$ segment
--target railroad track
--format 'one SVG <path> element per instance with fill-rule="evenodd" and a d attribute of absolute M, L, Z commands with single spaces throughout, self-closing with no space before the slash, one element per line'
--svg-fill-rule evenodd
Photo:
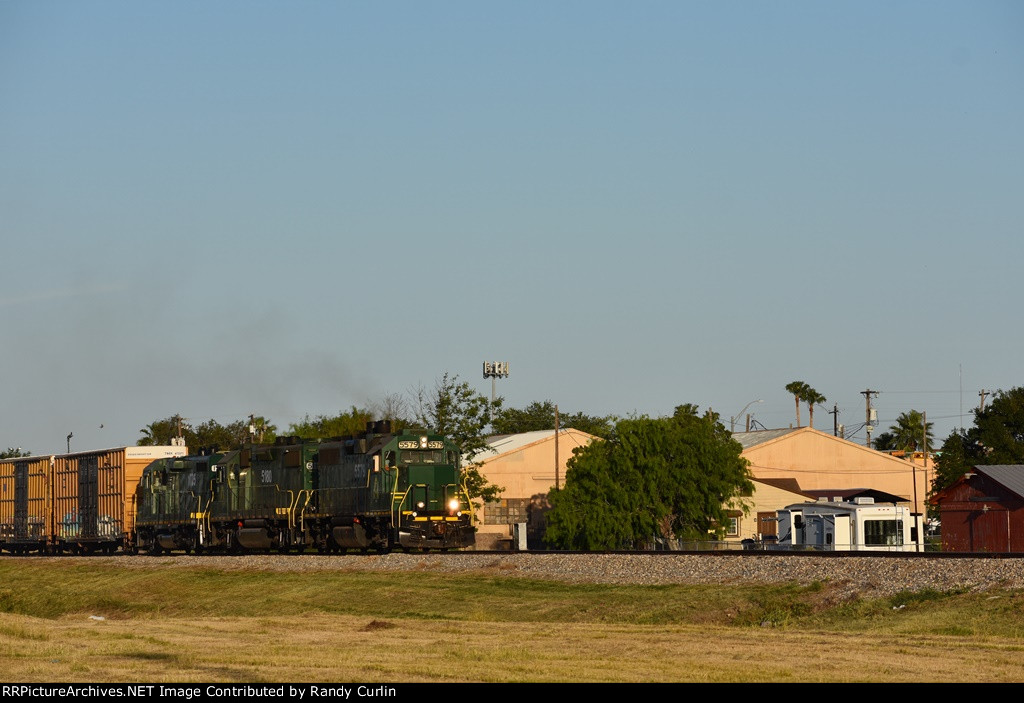
<path fill-rule="evenodd" d="M 212 569 L 226 572 L 307 573 L 316 578 L 334 572 L 378 572 L 430 577 L 447 574 L 474 577 L 551 580 L 572 584 L 645 585 L 719 585 L 822 584 L 834 598 L 883 597 L 906 591 L 930 589 L 942 592 L 994 589 L 1024 589 L 1024 554 L 894 553 L 829 553 L 772 551 L 759 553 L 739 551 L 695 552 L 654 552 L 469 551 L 463 552 L 395 552 L 379 554 L 283 554 L 272 553 L 136 556 L 125 555 L 9 557 L 1 562 L 51 564 L 60 569 L 67 562 L 82 566 L 93 565 L 118 569 Z"/>

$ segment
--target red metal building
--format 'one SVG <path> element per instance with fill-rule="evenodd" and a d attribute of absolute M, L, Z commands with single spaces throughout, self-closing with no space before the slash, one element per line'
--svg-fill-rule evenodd
<path fill-rule="evenodd" d="M 997 553 L 1024 552 L 1024 465 L 985 465 L 977 466 L 954 483 L 930 498 L 930 502 L 939 507 L 941 519 L 942 547 L 944 551 Z"/>

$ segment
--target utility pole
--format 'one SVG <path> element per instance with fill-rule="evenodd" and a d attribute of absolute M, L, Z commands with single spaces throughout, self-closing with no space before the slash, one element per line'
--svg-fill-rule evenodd
<path fill-rule="evenodd" d="M 930 489 L 930 485 L 928 475 L 928 462 L 927 425 L 926 412 L 922 412 L 923 453 L 923 461 L 925 484 L 925 489 L 926 499 Z M 925 518 L 927 510 L 925 508 Z M 922 524 L 922 530 L 924 528 L 924 524 Z M 923 517 L 922 523 L 925 521 Z"/>
<path fill-rule="evenodd" d="M 870 448 L 871 444 L 871 433 L 874 429 L 872 425 L 873 417 L 873 412 L 871 406 L 871 401 L 872 395 L 877 396 L 879 392 L 868 389 L 860 393 L 866 397 L 866 422 L 865 426 L 866 432 L 866 446 Z"/>
<path fill-rule="evenodd" d="M 926 412 L 922 412 L 923 456 L 924 475 L 927 485 L 927 427 Z M 917 510 L 918 500 L 918 495 L 916 479 L 916 463 L 914 463 L 912 457 L 912 473 L 913 489 L 914 509 L 911 514 L 913 520 L 917 525 L 917 518 L 913 511 Z M 921 516 L 920 526 L 916 530 L 915 551 L 921 551 L 922 533 L 924 529 L 924 511 L 918 514 Z"/>
<path fill-rule="evenodd" d="M 979 412 L 984 412 L 984 408 L 985 398 L 992 392 L 981 389 L 978 394 L 980 397 Z"/>
<path fill-rule="evenodd" d="M 559 491 L 559 439 L 558 435 L 559 431 L 559 420 L 558 407 L 556 403 L 554 416 L 555 422 L 555 489 Z"/>
<path fill-rule="evenodd" d="M 833 410 L 828 413 L 833 414 L 834 418 L 834 436 L 839 437 L 838 412 L 837 404 L 835 402 Z"/>

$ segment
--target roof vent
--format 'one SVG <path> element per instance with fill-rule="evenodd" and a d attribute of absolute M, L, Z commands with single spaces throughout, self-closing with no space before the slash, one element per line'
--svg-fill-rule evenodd
<path fill-rule="evenodd" d="M 856 497 L 853 502 L 860 505 L 870 505 L 875 503 L 874 498 L 870 497 Z"/>

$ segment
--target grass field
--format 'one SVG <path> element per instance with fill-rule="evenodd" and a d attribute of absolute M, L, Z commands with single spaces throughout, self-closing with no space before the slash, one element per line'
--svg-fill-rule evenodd
<path fill-rule="evenodd" d="M 0 661 L 6 682 L 853 682 L 1024 682 L 1024 592 L 1007 590 L 970 593 L 922 591 L 874 601 L 838 599 L 829 583 L 793 586 L 663 586 L 571 585 L 558 582 L 475 574 L 319 572 L 303 573 L 221 571 L 209 568 L 167 569 L 0 559 Z"/>

